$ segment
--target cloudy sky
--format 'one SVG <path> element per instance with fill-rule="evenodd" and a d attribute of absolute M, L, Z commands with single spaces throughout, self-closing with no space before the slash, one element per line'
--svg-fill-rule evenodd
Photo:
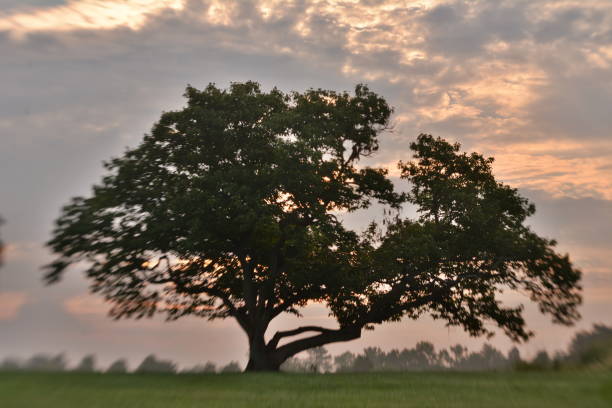
<path fill-rule="evenodd" d="M 532 307 L 527 307 L 527 319 L 538 335 L 520 348 L 527 356 L 544 347 L 553 350 L 565 347 L 575 329 L 588 328 L 595 322 L 612 324 L 612 13 L 610 0 L 496 1 L 253 0 L 0 0 L 0 213 L 6 222 L 0 232 L 7 247 L 0 275 L 0 359 L 8 355 L 28 356 L 35 352 L 68 352 L 74 361 L 87 352 L 96 352 L 104 364 L 117 357 L 129 357 L 133 365 L 150 352 L 187 364 L 210 360 L 222 363 L 234 358 L 244 363 L 247 349 L 244 336 L 232 321 L 207 322 L 189 318 L 170 324 L 159 320 L 113 321 L 106 317 L 107 305 L 87 292 L 87 283 L 76 270 L 57 286 L 43 287 L 39 268 L 51 258 L 43 245 L 62 206 L 72 196 L 86 194 L 103 173 L 101 162 L 137 144 L 163 110 L 180 109 L 186 84 L 202 87 L 212 81 L 223 88 L 233 81 L 256 80 L 266 89 L 303 90 L 310 87 L 349 90 L 363 81 L 395 106 L 395 131 L 383 136 L 381 152 L 371 163 L 394 168 L 395 161 L 408 158 L 408 145 L 421 131 L 461 142 L 465 148 L 496 157 L 495 174 L 533 200 L 539 210 L 530 222 L 541 235 L 558 238 L 560 250 L 568 253 L 585 273 L 583 319 L 575 328 L 553 326 Z M 427 319 L 385 325 L 353 342 L 330 347 L 333 353 L 377 344 L 385 348 L 412 347 L 417 340 L 429 340 L 442 347 L 459 342 L 478 348 L 484 342 Z M 322 308 L 314 306 L 307 309 L 305 323 L 329 324 Z M 500 334 L 491 341 L 504 350 L 512 344 Z M 366 224 L 365 213 L 346 220 L 356 227 Z M 283 318 L 274 328 L 296 324 L 292 318 Z"/>

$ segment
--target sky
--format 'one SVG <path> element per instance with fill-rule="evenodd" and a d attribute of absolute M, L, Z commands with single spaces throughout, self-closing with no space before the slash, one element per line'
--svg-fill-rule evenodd
<path fill-rule="evenodd" d="M 537 336 L 518 347 L 527 357 L 543 347 L 551 351 L 566 347 L 574 332 L 597 323 L 612 325 L 612 9 L 610 0 L 464 1 L 415 0 L 411 1 L 291 0 L 0 0 L 0 214 L 5 221 L 0 230 L 6 249 L 0 275 L 0 357 L 65 352 L 75 361 L 88 352 L 96 353 L 102 365 L 124 356 L 134 365 L 150 352 L 186 366 L 209 360 L 224 364 L 230 360 L 246 361 L 246 337 L 232 320 L 210 322 L 189 317 L 169 324 L 160 319 L 115 321 L 107 317 L 108 304 L 88 292 L 88 285 L 79 270 L 72 270 L 61 283 L 47 288 L 42 284 L 40 267 L 52 259 L 44 245 L 62 206 L 73 196 L 89 194 L 103 174 L 102 161 L 121 154 L 129 146 L 136 146 L 164 110 L 178 109 L 185 104 L 181 95 L 188 84 L 201 88 L 212 82 L 223 88 L 235 81 L 256 80 L 266 89 L 301 90 L 312 88 L 351 90 L 358 83 L 366 83 L 394 106 L 394 130 L 381 136 L 381 150 L 368 164 L 388 167 L 394 176 L 396 161 L 410 159 L 408 145 L 420 133 L 429 133 L 462 143 L 464 149 L 495 157 L 494 170 L 498 179 L 517 188 L 537 205 L 537 213 L 528 221 L 539 234 L 558 239 L 560 252 L 567 252 L 584 273 L 583 319 L 573 328 L 553 325 L 532 306 L 526 304 L 526 319 Z M 426 319 L 386 324 L 366 333 L 358 340 L 328 347 L 333 354 L 375 345 L 385 349 L 409 347 L 424 339 L 442 348 L 459 342 L 477 350 L 486 340 L 470 338 L 460 330 Z M 314 304 L 306 309 L 301 324 L 333 325 L 323 307 Z M 374 211 L 347 216 L 346 223 L 356 229 L 366 225 Z M 500 333 L 488 341 L 505 351 L 513 344 Z M 270 330 L 296 326 L 295 318 L 283 316 Z"/>

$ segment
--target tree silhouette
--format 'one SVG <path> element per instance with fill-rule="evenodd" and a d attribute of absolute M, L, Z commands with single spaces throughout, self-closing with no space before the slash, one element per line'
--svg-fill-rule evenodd
<path fill-rule="evenodd" d="M 531 364 L 534 368 L 545 369 L 549 369 L 552 365 L 552 360 L 546 350 L 540 350 L 535 356 L 532 361 Z"/>
<path fill-rule="evenodd" d="M 369 347 L 364 349 L 362 353 L 357 355 L 346 352 L 334 358 L 336 372 L 401 371 L 426 371 L 449 370 L 502 370 L 512 368 L 516 360 L 510 359 L 518 357 L 518 351 L 515 347 L 510 353 L 509 359 L 505 357 L 499 350 L 488 344 L 484 344 L 481 350 L 477 352 L 469 352 L 465 346 L 459 345 L 452 346 L 450 350 L 444 349 L 437 351 L 431 342 L 421 341 L 416 344 L 414 348 L 405 348 L 401 350 L 394 349 L 386 352 L 377 347 Z"/>
<path fill-rule="evenodd" d="M 520 364 L 522 363 L 522 359 L 520 353 L 520 352 L 517 347 L 514 347 L 510 350 L 509 350 L 507 358 L 508 364 L 511 368 L 515 368 Z"/>
<path fill-rule="evenodd" d="M 17 371 L 23 368 L 19 360 L 15 358 L 10 357 L 6 357 L 0 364 L 0 371 Z"/>
<path fill-rule="evenodd" d="M 110 364 L 106 371 L 108 373 L 122 374 L 128 372 L 128 368 L 127 361 L 124 359 L 119 359 Z"/>
<path fill-rule="evenodd" d="M 310 370 L 309 371 L 321 373 L 331 372 L 332 368 L 332 358 L 328 351 L 323 346 L 312 348 L 307 350 L 307 357 L 306 361 Z"/>
<path fill-rule="evenodd" d="M 374 362 L 373 362 L 369 359 L 367 355 L 363 354 L 359 354 L 361 355 L 357 355 L 353 363 L 353 370 L 351 371 L 358 372 L 368 372 L 374 370 L 375 368 Z"/>
<path fill-rule="evenodd" d="M 85 355 L 75 369 L 75 371 L 80 372 L 95 372 L 96 370 L 96 360 L 94 354 Z"/>
<path fill-rule="evenodd" d="M 220 369 L 221 374 L 222 373 L 233 373 L 240 372 L 241 368 L 238 362 L 234 361 L 232 361 Z"/>
<path fill-rule="evenodd" d="M 67 362 L 64 354 L 60 353 L 55 356 L 52 356 L 44 354 L 39 354 L 35 355 L 28 359 L 24 366 L 24 370 L 34 371 L 57 372 L 66 370 Z"/>
<path fill-rule="evenodd" d="M 599 324 L 595 324 L 591 330 L 581 331 L 575 335 L 570 344 L 566 359 L 568 363 L 581 365 L 602 364 L 606 364 L 612 367 L 612 327 Z"/>
<path fill-rule="evenodd" d="M 216 364 L 212 362 L 207 362 L 203 365 L 199 364 L 187 369 L 182 370 L 181 373 L 188 374 L 195 374 L 212 373 L 216 373 L 217 369 Z"/>
<path fill-rule="evenodd" d="M 146 357 L 137 368 L 135 371 L 137 373 L 176 373 L 176 364 L 169 360 L 160 360 L 155 357 L 155 355 L 151 354 Z"/>
<path fill-rule="evenodd" d="M 46 281 L 55 283 L 70 264 L 85 262 L 93 290 L 114 304 L 109 314 L 115 317 L 148 317 L 159 311 L 172 320 L 189 314 L 212 319 L 234 318 L 248 336 L 250 357 L 246 370 L 278 370 L 284 360 L 308 349 L 360 337 L 363 329 L 405 317 L 415 319 L 426 312 L 475 336 L 492 334 L 486 323 L 497 325 L 514 340 L 529 338 L 520 307 L 505 307 L 496 297 L 501 289 L 522 290 L 558 323 L 571 324 L 578 316 L 580 274 L 566 257 L 554 252 L 554 241 L 541 238 L 523 224 L 535 207 L 511 188 L 495 180 L 491 168 L 492 160 L 475 153 L 460 153 L 458 145 L 424 134 L 410 145 L 415 160 L 400 163 L 401 176 L 411 187 L 410 193 L 397 193 L 385 169 L 357 166 L 360 159 L 377 152 L 381 132 L 388 128 L 392 110 L 384 99 L 360 84 L 352 94 L 312 89 L 302 93 L 262 92 L 256 82 L 235 83 L 226 91 L 210 85 L 202 91 L 187 87 L 185 109 L 164 113 L 139 146 L 105 164 L 108 173 L 89 198 L 76 198 L 64 208 L 49 245 L 58 258 L 47 267 Z M 299 308 L 313 301 L 326 304 L 339 327 L 304 326 L 266 336 L 269 323 L 283 312 L 299 315 Z M 362 235 L 348 229 L 336 214 L 368 208 L 374 200 L 385 205 L 385 224 L 373 225 Z M 421 214 L 417 219 L 402 219 L 397 211 L 404 203 L 416 206 Z"/>
<path fill-rule="evenodd" d="M 354 362 L 356 357 L 355 354 L 347 350 L 346 352 L 334 357 L 334 364 L 337 372 L 349 372 L 353 371 Z"/>

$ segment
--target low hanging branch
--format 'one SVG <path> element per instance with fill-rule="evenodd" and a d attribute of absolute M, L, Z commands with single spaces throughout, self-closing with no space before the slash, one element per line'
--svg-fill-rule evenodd
<path fill-rule="evenodd" d="M 267 344 L 267 347 L 272 350 L 276 349 L 280 340 L 286 337 L 290 337 L 298 335 L 304 333 L 308 332 L 331 333 L 337 332 L 337 330 L 329 329 L 316 326 L 303 326 L 292 330 L 284 331 L 278 331 Z"/>

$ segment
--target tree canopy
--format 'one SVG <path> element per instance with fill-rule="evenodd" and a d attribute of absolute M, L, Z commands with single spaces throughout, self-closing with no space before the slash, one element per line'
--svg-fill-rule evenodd
<path fill-rule="evenodd" d="M 300 92 L 262 91 L 256 82 L 234 83 L 226 91 L 211 84 L 201 91 L 189 86 L 185 93 L 187 104 L 182 110 L 165 112 L 139 145 L 105 164 L 108 173 L 88 197 L 77 197 L 64 207 L 49 244 L 58 258 L 47 267 L 46 281 L 56 282 L 70 264 L 83 263 L 92 289 L 112 303 L 111 316 L 144 318 L 160 311 L 171 319 L 192 315 L 213 319 L 233 317 L 248 335 L 250 351 L 248 370 L 276 370 L 287 358 L 312 347 L 358 338 L 364 328 L 405 317 L 415 319 L 426 313 L 475 335 L 492 334 L 486 323 L 493 322 L 514 340 L 525 340 L 531 335 L 522 317 L 522 307 L 504 307 L 498 296 L 505 289 L 523 291 L 558 323 L 571 324 L 578 316 L 580 274 L 567 257 L 554 251 L 555 241 L 539 237 L 524 222 L 536 209 L 513 188 L 494 180 L 490 158 L 460 152 L 460 146 L 423 133 L 410 146 L 413 160 L 399 163 L 402 178 L 410 187 L 407 193 L 397 192 L 385 169 L 359 165 L 359 160 L 378 151 L 379 138 L 389 126 L 392 110 L 385 99 L 360 84 L 353 94 L 317 89 Z M 306 326 L 265 336 L 269 323 L 283 312 L 299 315 L 300 308 L 313 301 L 326 304 L 339 328 Z M 362 234 L 348 228 L 337 214 L 368 208 L 375 200 L 392 211 L 383 225 L 373 224 Z M 399 208 L 413 204 L 421 215 L 415 219 L 400 217 Z M 288 340 L 303 333 L 313 333 L 310 337 Z"/>

